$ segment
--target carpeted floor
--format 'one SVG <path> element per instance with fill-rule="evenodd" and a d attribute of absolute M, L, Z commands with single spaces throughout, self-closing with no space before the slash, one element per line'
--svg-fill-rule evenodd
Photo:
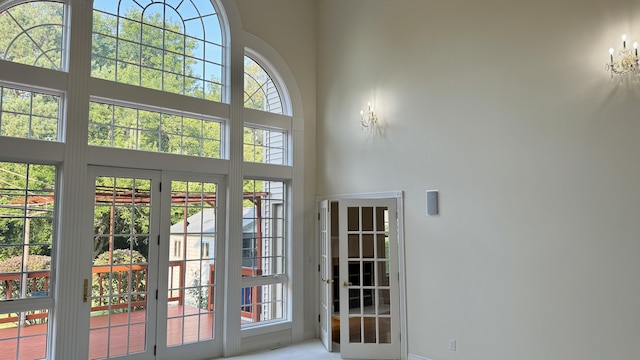
<path fill-rule="evenodd" d="M 340 359 L 340 353 L 328 353 L 318 338 L 295 344 L 285 347 L 271 350 L 267 350 L 243 355 L 228 358 L 226 359 L 239 360 L 277 360 L 292 359 L 299 360 L 331 360 Z"/>

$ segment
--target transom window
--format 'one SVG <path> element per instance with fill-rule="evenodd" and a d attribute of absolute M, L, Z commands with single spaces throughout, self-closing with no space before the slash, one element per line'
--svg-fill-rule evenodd
<path fill-rule="evenodd" d="M 214 158 L 221 158 L 221 139 L 222 125 L 220 121 L 206 118 L 202 115 L 184 116 L 179 114 L 139 109 L 92 101 L 90 109 L 89 140 L 90 145 L 132 149 L 168 153 Z"/>
<path fill-rule="evenodd" d="M 244 61 L 245 74 L 244 79 L 244 107 L 279 114 L 283 114 L 283 108 L 281 99 L 277 88 L 271 77 L 265 69 L 253 59 L 249 56 L 245 56 Z"/>
<path fill-rule="evenodd" d="M 64 57 L 66 52 L 64 48 L 64 29 L 63 22 L 65 17 L 63 4 L 58 2 L 40 1 L 34 1 L 15 6 L 0 12 L 0 59 L 49 69 L 62 70 Z"/>
<path fill-rule="evenodd" d="M 217 13 L 210 1 L 141 0 L 137 1 L 127 0 L 94 0 L 93 21 L 92 76 L 98 78 L 179 94 L 221 102 L 223 91 L 223 52 L 222 33 Z"/>
<path fill-rule="evenodd" d="M 259 127 L 255 126 L 245 126 L 244 131 L 244 161 L 270 164 L 287 165 L 287 140 L 285 131 Z"/>
<path fill-rule="evenodd" d="M 59 122 L 62 101 L 62 97 L 58 95 L 6 86 L 0 85 L 0 136 L 6 136 L 42 140 L 55 141 L 59 140 L 58 134 Z"/>

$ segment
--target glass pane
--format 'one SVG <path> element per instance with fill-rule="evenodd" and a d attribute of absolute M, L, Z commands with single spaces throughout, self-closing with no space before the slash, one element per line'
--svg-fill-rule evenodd
<path fill-rule="evenodd" d="M 88 144 L 96 146 L 103 146 L 166 153 L 170 153 L 202 157 L 221 158 L 221 122 L 217 120 L 202 118 L 187 117 L 155 111 L 141 111 L 134 108 L 93 102 L 90 107 L 89 138 Z"/>
<path fill-rule="evenodd" d="M 279 92 L 270 76 L 263 67 L 250 57 L 245 56 L 244 67 L 244 90 L 245 94 L 244 99 L 244 107 L 274 113 L 283 114 L 283 107 Z"/>
<path fill-rule="evenodd" d="M 262 129 L 254 127 L 244 127 L 244 161 L 262 163 L 284 165 L 288 163 L 286 157 L 287 151 L 286 146 L 287 142 L 286 133 L 281 131 L 266 129 Z"/>
<path fill-rule="evenodd" d="M 364 335 L 364 343 L 377 343 L 376 334 L 377 333 L 376 328 L 376 318 L 374 317 L 364 317 L 363 319 Z"/>
<path fill-rule="evenodd" d="M 57 2 L 39 1 L 34 1 L 14 6 L 0 12 L 0 28 L 4 32 L 0 40 L 0 59 L 13 62 L 56 70 L 62 70 L 62 58 L 66 51 L 64 47 L 63 35 L 64 29 L 63 23 L 65 18 L 64 11 L 65 5 Z"/>
<path fill-rule="evenodd" d="M 348 231 L 359 231 L 360 228 L 359 223 L 360 219 L 359 218 L 360 215 L 358 207 L 348 207 L 347 210 L 347 225 Z"/>
<path fill-rule="evenodd" d="M 384 315 L 390 315 L 390 290 L 388 289 L 378 289 L 378 313 Z"/>
<path fill-rule="evenodd" d="M 357 317 L 350 317 L 349 320 L 349 342 L 352 343 L 361 343 L 362 328 L 361 319 L 363 318 Z"/>
<path fill-rule="evenodd" d="M 373 231 L 373 208 L 371 207 L 363 207 L 362 210 L 362 230 L 365 231 Z"/>
<path fill-rule="evenodd" d="M 246 327 L 264 322 L 283 319 L 285 316 L 286 306 L 284 288 L 283 284 L 272 284 L 267 285 L 242 288 L 241 295 L 241 323 L 243 327 Z"/>
<path fill-rule="evenodd" d="M 244 187 L 243 215 L 242 230 L 243 235 L 242 242 L 242 277 L 248 277 L 269 275 L 284 274 L 286 263 L 286 218 L 285 203 L 286 186 L 284 182 L 260 180 L 244 180 Z"/>
<path fill-rule="evenodd" d="M 43 296 L 49 296 L 50 273 L 53 247 L 55 196 L 55 167 L 30 164 L 0 162 L 0 301 Z"/>
<path fill-rule="evenodd" d="M 376 234 L 377 254 L 377 258 L 382 259 L 389 259 L 389 237 L 386 235 L 382 234 L 378 234 L 377 236 Z"/>
<path fill-rule="evenodd" d="M 217 227 L 217 185 L 213 183 L 190 181 L 171 181 L 171 220 L 169 246 L 168 292 L 167 325 L 167 346 L 174 346 L 212 339 L 214 324 L 213 320 L 215 312 L 215 254 Z"/>
<path fill-rule="evenodd" d="M 1 323 L 0 328 L 0 349 L 2 350 L 3 358 L 12 359 L 43 359 L 46 355 L 48 331 L 48 311 L 42 310 L 40 311 L 35 311 L 12 313 L 0 313 L 0 319 Z"/>
<path fill-rule="evenodd" d="M 361 302 L 362 298 L 360 289 L 349 289 L 349 314 L 354 314 L 358 315 L 362 313 L 361 310 Z"/>
<path fill-rule="evenodd" d="M 111 0 L 95 0 L 93 16 L 92 76 L 113 80 L 108 73 L 116 69 L 117 77 L 116 81 L 189 96 L 220 100 L 221 91 L 215 94 L 206 86 L 210 82 L 222 83 L 221 71 L 206 74 L 203 66 L 191 66 L 191 63 L 215 62 L 218 69 L 222 68 L 223 57 L 218 54 L 204 51 L 204 44 L 221 49 L 222 45 L 222 29 L 211 4 L 206 2 L 198 2 L 198 9 L 195 8 L 193 2 L 182 2 L 174 4 L 158 2 L 149 5 L 130 1 L 119 6 L 110 6 Z M 111 46 L 105 46 L 104 35 L 112 36 L 119 39 L 117 51 Z M 105 60 L 117 53 L 117 59 L 111 63 Z M 189 36 L 185 36 L 185 29 L 189 29 Z M 207 92 L 195 90 L 207 88 Z"/>
<path fill-rule="evenodd" d="M 388 212 L 386 207 L 376 207 L 376 231 L 388 231 Z"/>
<path fill-rule="evenodd" d="M 147 322 L 147 298 L 149 241 L 151 192 L 151 181 L 147 179 L 102 176 L 95 179 L 93 258 L 91 299 L 89 358 L 120 356 L 145 351 L 147 346 L 145 342 Z"/>
<path fill-rule="evenodd" d="M 389 272 L 388 274 L 389 262 L 387 261 L 378 261 L 377 264 L 377 268 L 378 280 L 376 285 L 379 286 L 389 286 Z"/>
<path fill-rule="evenodd" d="M 362 264 L 363 268 L 362 269 L 362 282 L 363 286 L 374 286 L 375 277 L 374 268 L 374 262 L 372 261 L 364 261 Z"/>
<path fill-rule="evenodd" d="M 375 290 L 373 289 L 363 289 L 363 296 L 362 300 L 363 306 L 363 313 L 366 314 L 376 314 L 375 301 L 374 294 Z"/>
<path fill-rule="evenodd" d="M 351 234 L 353 235 L 348 235 L 348 257 L 357 259 L 360 258 L 360 248 L 359 239 L 360 239 L 359 235 L 355 234 L 355 235 Z"/>
<path fill-rule="evenodd" d="M 378 318 L 379 340 L 378 342 L 382 344 L 382 343 L 389 344 L 391 343 L 391 318 L 385 318 L 382 317 Z"/>
<path fill-rule="evenodd" d="M 360 264 L 362 264 L 358 261 L 349 261 L 348 266 L 348 281 L 350 284 L 350 286 L 360 286 L 361 282 L 360 275 Z"/>
<path fill-rule="evenodd" d="M 16 137 L 34 139 L 48 141 L 59 141 L 58 135 L 59 111 L 61 106 L 62 96 L 40 93 L 32 91 L 0 86 L 0 136 Z"/>
<path fill-rule="evenodd" d="M 363 250 L 362 253 L 362 257 L 365 258 L 374 258 L 374 238 L 373 234 L 363 234 L 362 237 L 363 244 L 362 245 Z"/>

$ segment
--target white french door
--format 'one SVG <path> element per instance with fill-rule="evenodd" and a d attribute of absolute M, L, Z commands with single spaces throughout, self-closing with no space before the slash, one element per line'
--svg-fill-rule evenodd
<path fill-rule="evenodd" d="M 328 200 L 320 201 L 319 208 L 319 224 L 320 248 L 320 328 L 321 340 L 327 351 L 332 351 L 332 316 L 333 312 L 332 275 L 331 227 L 331 217 L 329 212 L 330 204 Z"/>
<path fill-rule="evenodd" d="M 348 199 L 339 201 L 339 241 L 340 335 L 340 345 L 341 357 L 349 359 L 399 359 L 401 355 L 400 338 L 398 239 L 398 228 L 396 199 Z"/>
<path fill-rule="evenodd" d="M 85 305 L 89 315 L 89 342 L 87 351 L 89 359 L 108 359 L 116 357 L 128 359 L 187 359 L 221 355 L 222 319 L 218 310 L 222 308 L 222 294 L 217 290 L 223 276 L 224 265 L 217 255 L 223 253 L 224 225 L 224 185 L 221 178 L 145 170 L 91 167 L 92 188 L 89 193 L 93 206 L 91 273 L 85 282 Z"/>
<path fill-rule="evenodd" d="M 159 261 L 161 265 L 161 275 L 158 284 L 159 290 L 157 360 L 214 358 L 222 355 L 223 291 L 224 262 L 225 206 L 225 185 L 222 178 L 174 173 L 163 173 L 162 208 L 162 225 Z"/>

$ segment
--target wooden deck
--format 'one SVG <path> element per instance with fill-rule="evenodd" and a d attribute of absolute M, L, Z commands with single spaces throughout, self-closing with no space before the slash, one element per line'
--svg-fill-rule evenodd
<path fill-rule="evenodd" d="M 140 310 L 127 313 L 123 313 L 90 317 L 90 342 L 89 359 L 98 359 L 144 351 L 145 347 L 145 311 Z M 167 338 L 168 347 L 209 339 L 213 337 L 213 321 L 214 317 L 212 313 L 198 314 L 199 308 L 188 306 L 177 305 L 168 307 Z M 46 324 L 39 324 L 20 327 L 20 338 L 17 340 L 18 328 L 0 329 L 0 357 L 4 359 L 15 359 L 19 339 L 19 353 L 17 359 L 24 360 L 33 360 L 45 358 L 46 337 L 47 329 Z"/>

